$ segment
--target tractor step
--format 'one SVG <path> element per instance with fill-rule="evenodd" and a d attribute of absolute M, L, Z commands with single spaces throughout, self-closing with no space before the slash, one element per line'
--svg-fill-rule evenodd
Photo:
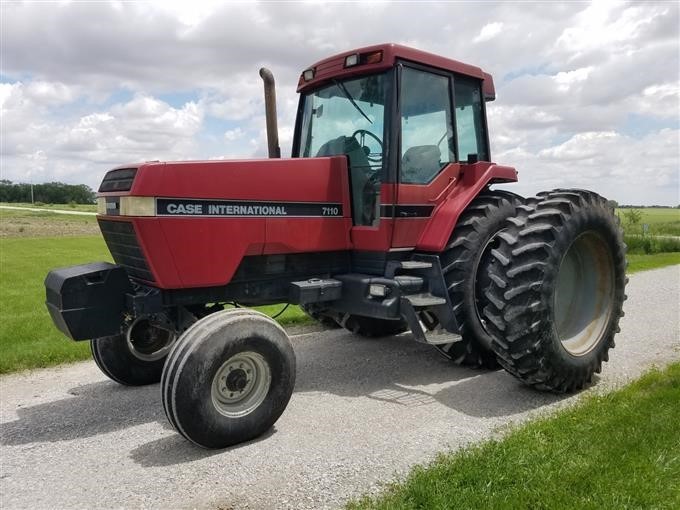
<path fill-rule="evenodd" d="M 418 294 L 407 295 L 403 297 L 410 302 L 414 308 L 420 308 L 441 305 L 445 305 L 447 302 L 445 298 L 435 296 L 429 293 L 422 293 Z"/>
<path fill-rule="evenodd" d="M 425 279 L 419 276 L 403 275 L 399 275 L 394 277 L 395 282 L 397 283 L 402 292 L 407 293 L 418 293 L 422 291 L 425 285 Z"/>
<path fill-rule="evenodd" d="M 462 341 L 462 336 L 458 334 L 452 333 L 442 329 L 443 330 L 432 331 L 428 331 L 424 333 L 427 344 L 434 345 L 439 345 L 452 343 Z"/>
<path fill-rule="evenodd" d="M 400 268 L 405 270 L 424 269 L 428 269 L 433 267 L 431 262 L 412 260 L 407 261 L 400 261 Z"/>

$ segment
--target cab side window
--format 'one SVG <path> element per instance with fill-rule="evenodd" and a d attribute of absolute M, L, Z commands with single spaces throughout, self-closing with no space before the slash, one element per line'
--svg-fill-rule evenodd
<path fill-rule="evenodd" d="M 429 182 L 449 163 L 455 159 L 453 150 L 452 111 L 450 97 L 450 81 L 448 77 L 411 68 L 403 67 L 401 75 L 400 100 L 401 116 L 401 183 L 424 184 Z"/>
<path fill-rule="evenodd" d="M 454 83 L 456 123 L 458 140 L 459 156 L 459 161 L 467 161 L 469 155 L 476 155 L 478 160 L 485 161 L 489 159 L 487 147 L 485 128 L 483 120 L 484 115 L 482 102 L 481 83 L 476 80 L 456 76 Z"/>

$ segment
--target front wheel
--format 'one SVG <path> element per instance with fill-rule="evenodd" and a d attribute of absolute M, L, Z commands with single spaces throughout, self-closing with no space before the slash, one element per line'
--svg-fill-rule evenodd
<path fill-rule="evenodd" d="M 255 438 L 273 426 L 285 409 L 293 391 L 295 379 L 295 356 L 287 334 L 274 320 L 258 312 L 239 310 L 225 310 L 201 319 L 189 328 L 171 351 L 164 369 L 161 384 L 162 401 L 167 417 L 175 429 L 188 440 L 204 448 L 222 448 Z"/>
<path fill-rule="evenodd" d="M 127 333 L 94 339 L 90 342 L 92 356 L 99 369 L 108 377 L 119 384 L 131 386 L 138 386 L 152 384 L 159 382 L 167 355 L 176 338 L 174 332 L 152 326 L 145 318 L 134 322 Z"/>

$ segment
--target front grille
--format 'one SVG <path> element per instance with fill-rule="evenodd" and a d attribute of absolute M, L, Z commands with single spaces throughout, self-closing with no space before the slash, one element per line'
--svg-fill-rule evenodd
<path fill-rule="evenodd" d="M 137 239 L 133 224 L 131 222 L 113 221 L 99 219 L 98 222 L 105 241 L 110 251 L 115 262 L 125 268 L 129 276 L 153 282 L 154 279 Z"/>
<path fill-rule="evenodd" d="M 105 192 L 128 191 L 131 189 L 137 169 L 135 168 L 125 168 L 123 169 L 118 169 L 110 171 L 106 174 L 99 188 L 99 192 Z"/>

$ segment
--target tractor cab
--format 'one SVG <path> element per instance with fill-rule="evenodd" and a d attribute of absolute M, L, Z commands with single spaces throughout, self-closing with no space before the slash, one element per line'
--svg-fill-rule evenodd
<path fill-rule="evenodd" d="M 494 98 L 492 78 L 478 68 L 402 46 L 389 44 L 367 48 L 335 56 L 318 63 L 303 72 L 299 82 L 300 97 L 292 156 L 302 158 L 341 155 L 347 156 L 351 189 L 354 245 L 359 249 L 382 250 L 416 246 L 434 208 L 460 177 L 462 165 L 490 161 L 484 101 Z"/>

